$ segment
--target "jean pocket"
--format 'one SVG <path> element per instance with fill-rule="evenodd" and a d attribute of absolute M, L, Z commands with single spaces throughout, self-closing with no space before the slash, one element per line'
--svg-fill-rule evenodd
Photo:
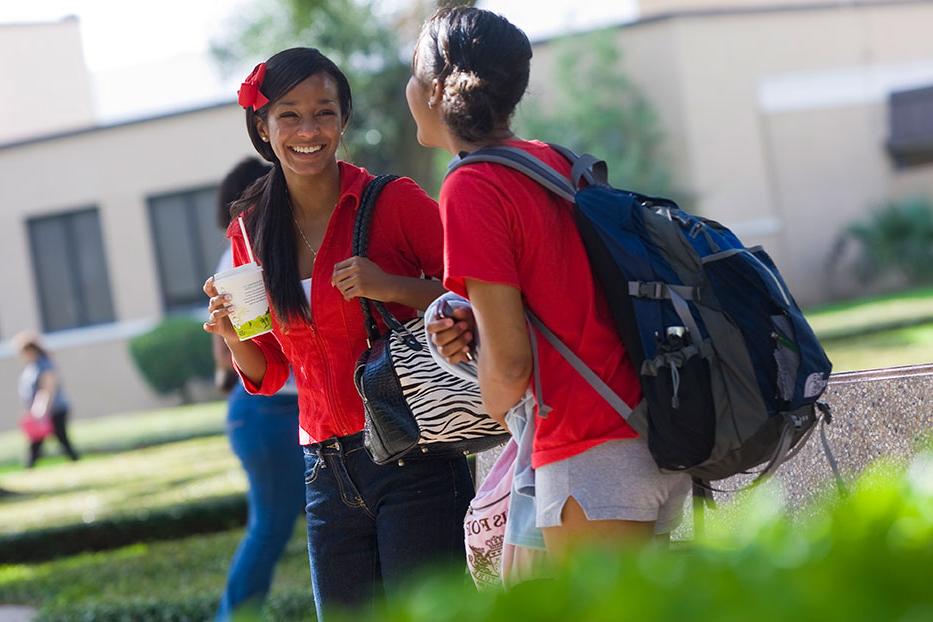
<path fill-rule="evenodd" d="M 310 485 L 316 480 L 321 470 L 325 468 L 324 459 L 322 456 L 311 454 L 305 454 L 305 466 L 304 479 L 305 485 Z"/>

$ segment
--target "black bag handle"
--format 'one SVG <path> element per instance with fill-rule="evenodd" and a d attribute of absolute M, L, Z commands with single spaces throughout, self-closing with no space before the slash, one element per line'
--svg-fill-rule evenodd
<path fill-rule="evenodd" d="M 367 257 L 367 252 L 372 222 L 379 195 L 388 184 L 397 179 L 398 175 L 381 175 L 376 177 L 368 183 L 362 194 L 355 222 L 351 251 L 354 256 Z M 370 346 L 381 337 L 372 309 L 376 309 L 389 329 L 400 334 L 405 344 L 412 350 L 421 350 L 422 346 L 412 334 L 394 316 L 382 302 L 360 297 L 359 299 L 364 319 L 364 325 L 367 335 L 367 341 Z"/>

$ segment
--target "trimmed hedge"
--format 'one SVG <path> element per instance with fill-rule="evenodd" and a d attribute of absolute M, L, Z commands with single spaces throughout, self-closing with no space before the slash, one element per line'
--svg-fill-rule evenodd
<path fill-rule="evenodd" d="M 157 393 L 164 394 L 179 391 L 185 401 L 189 403 L 188 386 L 189 382 L 197 378 L 208 379 L 213 376 L 214 366 L 211 344 L 211 336 L 203 330 L 201 322 L 190 317 L 168 317 L 151 331 L 133 338 L 129 344 L 130 354 L 144 378 Z"/>
<path fill-rule="evenodd" d="M 34 622 L 197 622 L 214 619 L 219 596 L 208 596 L 170 602 L 157 599 L 142 599 L 121 604 L 111 603 L 92 603 L 49 608 L 41 611 Z M 243 621 L 255 619 L 266 621 L 289 622 L 309 622 L 314 620 L 314 604 L 309 585 L 306 591 L 290 591 L 271 595 L 261 610 L 252 616 L 245 612 L 238 613 L 237 620 Z"/>
<path fill-rule="evenodd" d="M 149 622 L 211 619 L 217 607 L 233 555 L 244 533 L 241 528 L 229 531 L 152 543 L 138 543 L 112 551 L 86 553 L 35 564 L 0 564 L 0 602 L 28 604 L 38 609 L 38 621 L 87 620 Z M 277 566 L 268 601 L 261 611 L 251 611 L 265 620 L 296 622 L 312 619 L 313 606 L 310 587 L 305 526 L 297 515 L 295 529 Z"/>
<path fill-rule="evenodd" d="M 77 523 L 56 527 L 37 529 L 11 534 L 0 535 L 0 558 L 6 563 L 38 562 L 83 552 L 115 549 L 132 543 L 175 539 L 189 535 L 219 532 L 246 525 L 247 503 L 244 495 L 231 495 L 191 503 L 107 518 L 88 523 Z"/>

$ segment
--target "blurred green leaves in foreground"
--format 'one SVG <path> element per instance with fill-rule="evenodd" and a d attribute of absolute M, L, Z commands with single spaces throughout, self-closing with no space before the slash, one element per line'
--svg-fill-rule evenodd
<path fill-rule="evenodd" d="M 509 592 L 477 592 L 460 577 L 433 577 L 419 583 L 407 602 L 387 604 L 370 619 L 389 622 L 466 621 L 510 622 L 522 620 L 541 622 L 643 620 L 681 622 L 692 620 L 775 622 L 791 620 L 892 620 L 914 622 L 933 620 L 933 590 L 929 587 L 933 560 L 933 452 L 917 457 L 907 470 L 882 461 L 863 474 L 847 498 L 828 495 L 808 519 L 792 523 L 784 514 L 776 485 L 762 487 L 747 495 L 739 512 L 726 522 L 709 524 L 707 537 L 688 548 L 594 551 L 576 555 L 570 565 L 556 573 L 556 577 L 523 584 Z"/>

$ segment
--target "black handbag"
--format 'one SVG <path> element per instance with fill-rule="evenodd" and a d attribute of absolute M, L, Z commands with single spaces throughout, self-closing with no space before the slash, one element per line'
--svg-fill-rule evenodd
<path fill-rule="evenodd" d="M 503 443 L 508 439 L 508 433 L 484 411 L 479 388 L 476 384 L 454 376 L 439 367 L 428 349 L 423 318 L 419 317 L 401 324 L 381 302 L 360 298 L 369 347 L 359 358 L 354 371 L 354 383 L 364 404 L 364 445 L 374 462 L 382 464 L 401 459 L 411 452 L 444 456 L 482 451 Z M 355 223 L 352 252 L 354 256 L 366 257 L 371 223 L 379 192 L 397 176 L 383 175 L 372 180 L 364 190 Z M 372 309 L 379 313 L 388 329 L 385 335 L 380 334 Z"/>

